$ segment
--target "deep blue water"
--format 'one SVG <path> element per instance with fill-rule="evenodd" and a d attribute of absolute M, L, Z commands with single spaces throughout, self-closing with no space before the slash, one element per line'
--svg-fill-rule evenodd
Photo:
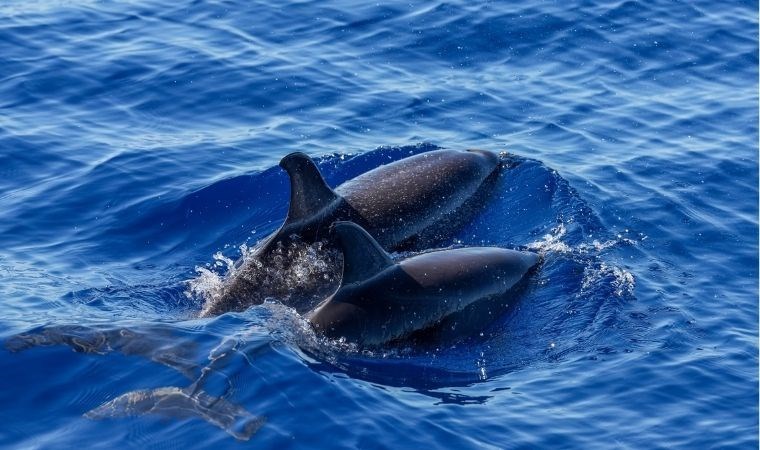
<path fill-rule="evenodd" d="M 410 3 L 187 1 L 5 0 L 0 6 L 0 370 L 0 445 L 5 448 L 573 448 L 758 448 L 758 20 L 754 2 L 642 2 Z M 287 209 L 288 184 L 276 161 L 293 150 L 312 154 L 332 186 L 387 162 L 436 148 L 478 147 L 503 152 L 506 165 L 494 195 L 472 221 L 441 245 L 494 245 L 540 251 L 545 261 L 513 307 L 469 334 L 419 347 L 395 347 L 370 353 L 319 340 L 294 312 L 274 302 L 210 319 L 194 318 L 227 263 L 278 226 Z M 186 393 L 190 385 L 215 398 L 193 412 L 164 405 L 150 412 L 115 403 L 134 390 Z M 261 428 L 245 443 L 231 436 L 247 423 Z M 225 413 L 240 420 L 225 431 Z"/>

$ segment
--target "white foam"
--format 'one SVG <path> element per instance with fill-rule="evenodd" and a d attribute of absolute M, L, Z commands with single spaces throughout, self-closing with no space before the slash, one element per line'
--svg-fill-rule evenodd
<path fill-rule="evenodd" d="M 214 298 L 222 294 L 223 288 L 223 278 L 217 273 L 202 267 L 196 267 L 197 277 L 187 281 L 187 289 L 184 294 L 189 298 L 200 298 L 206 300 L 210 298 Z"/>
<path fill-rule="evenodd" d="M 540 240 L 527 244 L 527 249 L 542 253 L 553 251 L 551 252 L 572 253 L 572 248 L 561 240 L 566 234 L 566 229 L 564 224 L 560 223 L 547 234 L 543 236 Z"/>
<path fill-rule="evenodd" d="M 201 315 L 205 314 L 221 301 L 234 280 L 242 280 L 252 288 L 247 294 L 251 296 L 251 304 L 261 303 L 268 297 L 286 303 L 293 293 L 301 294 L 326 286 L 337 285 L 341 264 L 340 252 L 326 248 L 324 241 L 311 244 L 293 243 L 275 248 L 263 262 L 257 255 L 257 248 L 251 248 L 244 245 L 240 247 L 241 259 L 237 263 L 220 252 L 213 254 L 214 263 L 207 267 L 196 267 L 197 277 L 188 281 L 185 294 L 191 298 L 199 298 L 205 303 Z M 230 305 L 230 310 L 242 310 L 246 305 Z"/>
<path fill-rule="evenodd" d="M 598 283 L 604 280 L 612 279 L 611 284 L 614 289 L 613 292 L 616 297 L 623 297 L 633 295 L 635 284 L 635 278 L 632 273 L 620 267 L 602 262 L 597 266 L 589 266 L 584 269 L 584 274 L 581 286 L 581 292 L 586 292 Z"/>
<path fill-rule="evenodd" d="M 540 239 L 527 245 L 528 249 L 541 253 L 554 252 L 570 255 L 583 260 L 595 256 L 600 252 L 622 244 L 636 245 L 636 241 L 626 238 L 619 234 L 616 239 L 601 241 L 596 239 L 588 243 L 582 243 L 575 246 L 571 246 L 561 240 L 567 233 L 564 223 L 560 223 Z M 604 262 L 592 263 L 593 259 L 585 262 L 584 273 L 580 292 L 586 292 L 598 283 L 611 279 L 614 294 L 619 297 L 632 295 L 635 285 L 635 278 L 632 273 L 620 267 Z"/>

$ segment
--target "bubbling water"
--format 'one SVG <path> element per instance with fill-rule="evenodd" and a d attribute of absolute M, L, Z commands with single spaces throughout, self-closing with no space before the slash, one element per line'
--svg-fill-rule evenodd
<path fill-rule="evenodd" d="M 584 267 L 581 285 L 581 294 L 587 294 L 595 289 L 611 289 L 611 293 L 618 297 L 632 297 L 635 285 L 635 277 L 630 271 L 608 262 L 599 261 L 598 254 L 603 250 L 620 245 L 635 245 L 636 241 L 618 235 L 615 239 L 603 241 L 594 240 L 590 243 L 583 243 L 573 246 L 569 245 L 562 240 L 567 233 L 565 223 L 560 223 L 540 239 L 527 245 L 528 249 L 544 255 L 551 253 L 567 256 L 581 263 Z"/>
<path fill-rule="evenodd" d="M 295 241 L 287 244 L 278 244 L 273 251 L 263 256 L 254 248 L 241 247 L 241 259 L 238 264 L 218 253 L 214 257 L 216 262 L 211 268 L 197 267 L 198 277 L 188 281 L 186 295 L 202 299 L 204 303 L 200 316 L 213 316 L 229 311 L 241 311 L 252 305 L 260 304 L 267 300 L 280 302 L 303 313 L 311 309 L 338 287 L 342 265 L 342 253 L 321 241 L 311 244 Z"/>

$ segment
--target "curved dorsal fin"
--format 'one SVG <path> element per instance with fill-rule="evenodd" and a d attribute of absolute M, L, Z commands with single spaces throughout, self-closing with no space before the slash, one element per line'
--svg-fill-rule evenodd
<path fill-rule="evenodd" d="M 341 286 L 370 278 L 386 268 L 391 266 L 395 263 L 376 241 L 360 226 L 352 222 L 342 221 L 333 224 L 333 230 L 337 234 L 339 243 L 342 248 L 344 257 Z"/>
<path fill-rule="evenodd" d="M 287 220 L 300 220 L 318 213 L 339 197 L 326 183 L 315 164 L 309 156 L 300 152 L 295 152 L 284 157 L 279 164 L 289 175 L 291 191 L 290 196 L 290 202 Z"/>

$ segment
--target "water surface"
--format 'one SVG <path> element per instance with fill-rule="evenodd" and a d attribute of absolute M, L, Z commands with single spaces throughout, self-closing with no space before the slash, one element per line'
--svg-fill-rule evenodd
<path fill-rule="evenodd" d="M 0 295 L 1 445 L 8 448 L 207 448 L 251 446 L 286 448 L 758 448 L 758 187 L 757 4 L 744 2 L 599 2 L 447 3 L 255 2 L 12 0 L 0 4 Z M 276 161 L 291 150 L 310 153 L 333 186 L 382 164 L 439 147 L 460 149 L 478 147 L 500 152 L 507 163 L 494 195 L 474 219 L 440 245 L 493 245 L 541 251 L 545 261 L 513 306 L 469 334 L 424 345 L 365 352 L 319 340 L 296 314 L 275 301 L 238 313 L 197 320 L 206 290 L 227 270 L 225 261 L 276 229 L 286 213 L 289 186 Z M 156 392 L 171 400 L 150 411 Z"/>

